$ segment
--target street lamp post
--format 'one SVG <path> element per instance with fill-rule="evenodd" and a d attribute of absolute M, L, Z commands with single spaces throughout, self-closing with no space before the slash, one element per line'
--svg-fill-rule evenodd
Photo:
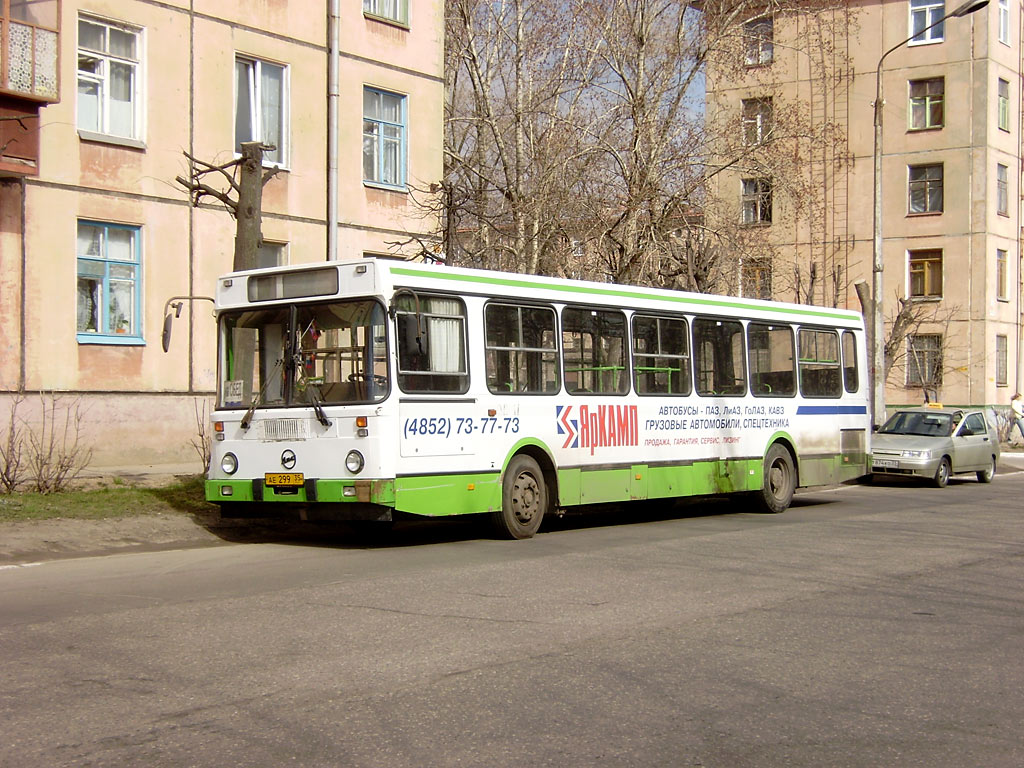
<path fill-rule="evenodd" d="M 941 24 L 949 18 L 960 18 L 973 13 L 988 5 L 989 0 L 968 0 L 954 10 L 885 51 L 879 59 L 876 69 L 876 89 L 874 106 L 873 181 L 873 239 L 871 324 L 872 344 L 872 421 L 877 425 L 884 421 L 885 413 L 884 338 L 884 329 L 882 285 L 883 267 L 882 240 L 882 151 L 882 109 L 883 103 L 881 77 L 882 65 L 886 57 L 920 35 Z"/>

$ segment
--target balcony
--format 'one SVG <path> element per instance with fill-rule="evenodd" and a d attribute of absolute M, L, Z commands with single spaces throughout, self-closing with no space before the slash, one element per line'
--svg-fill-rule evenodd
<path fill-rule="evenodd" d="M 0 177 L 37 175 L 39 154 L 38 126 L 40 109 L 47 104 L 60 101 L 59 75 L 60 0 L 0 0 Z"/>

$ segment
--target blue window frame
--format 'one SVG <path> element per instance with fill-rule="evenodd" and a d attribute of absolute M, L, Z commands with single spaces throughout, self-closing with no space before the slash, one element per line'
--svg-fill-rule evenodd
<path fill-rule="evenodd" d="M 369 87 L 364 87 L 363 172 L 364 183 L 392 188 L 404 189 L 406 182 L 406 97 Z"/>
<path fill-rule="evenodd" d="M 77 231 L 77 339 L 80 343 L 143 344 L 141 321 L 141 231 L 139 227 L 80 220 Z"/>

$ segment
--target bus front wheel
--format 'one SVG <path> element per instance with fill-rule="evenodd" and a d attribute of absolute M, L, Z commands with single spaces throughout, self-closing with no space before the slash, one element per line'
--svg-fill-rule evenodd
<path fill-rule="evenodd" d="M 505 472 L 502 487 L 502 508 L 492 513 L 493 521 L 499 534 L 512 539 L 523 539 L 532 537 L 538 530 L 548 503 L 548 493 L 543 474 L 537 462 L 527 455 L 516 455 L 510 462 Z"/>
<path fill-rule="evenodd" d="M 769 513 L 779 513 L 785 511 L 791 503 L 795 491 L 796 481 L 796 475 L 792 457 L 786 448 L 776 443 L 770 447 L 765 457 L 763 465 L 763 478 L 762 489 L 755 493 L 755 499 L 761 511 Z"/>

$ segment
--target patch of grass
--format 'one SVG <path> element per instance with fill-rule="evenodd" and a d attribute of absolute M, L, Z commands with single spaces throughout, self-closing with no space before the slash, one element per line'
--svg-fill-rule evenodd
<path fill-rule="evenodd" d="M 73 519 L 107 519 L 138 515 L 163 514 L 194 514 L 211 511 L 215 508 L 204 500 L 204 481 L 200 475 L 160 488 L 136 488 L 122 486 L 88 490 L 78 490 L 45 495 L 26 493 L 0 495 L 0 521 L 38 520 L 58 518 Z"/>

